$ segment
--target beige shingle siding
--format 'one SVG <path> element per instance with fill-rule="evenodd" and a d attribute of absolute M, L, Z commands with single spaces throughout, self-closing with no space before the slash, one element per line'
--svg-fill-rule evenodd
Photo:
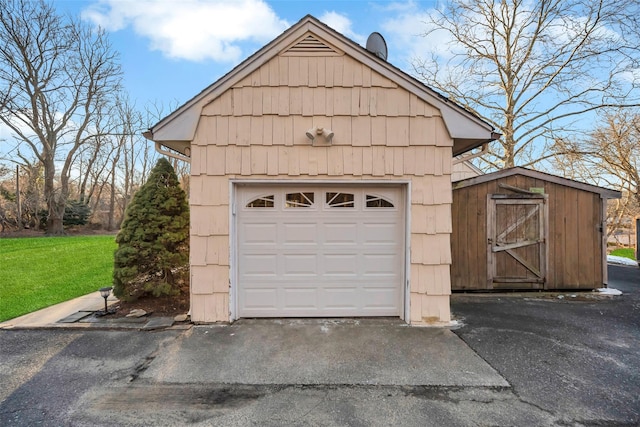
<path fill-rule="evenodd" d="M 229 180 L 235 178 L 308 180 L 312 179 L 351 180 L 358 182 L 383 179 L 411 181 L 410 232 L 410 322 L 416 324 L 449 321 L 450 265 L 451 259 L 449 237 L 451 230 L 451 173 L 452 141 L 437 110 L 390 80 L 349 57 L 343 56 L 314 57 L 278 56 L 263 65 L 204 107 L 192 146 L 191 234 L 192 254 L 192 319 L 197 322 L 229 321 Z M 329 128 L 335 133 L 331 146 L 314 146 L 304 132 L 314 126 Z"/>

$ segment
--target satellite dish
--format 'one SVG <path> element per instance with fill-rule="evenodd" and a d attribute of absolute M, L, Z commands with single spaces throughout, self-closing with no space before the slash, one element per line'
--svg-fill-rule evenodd
<path fill-rule="evenodd" d="M 366 49 L 374 54 L 380 58 L 386 61 L 388 53 L 387 48 L 386 42 L 381 34 L 377 32 L 372 32 L 368 38 L 366 44 Z"/>

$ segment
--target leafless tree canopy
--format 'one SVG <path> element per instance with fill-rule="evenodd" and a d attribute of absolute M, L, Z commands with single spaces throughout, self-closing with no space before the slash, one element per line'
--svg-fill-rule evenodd
<path fill-rule="evenodd" d="M 43 0 L 0 0 L 0 126 L 9 129 L 11 136 L 0 142 L 0 226 L 8 224 L 10 231 L 20 228 L 40 228 L 43 208 L 46 212 L 46 229 L 49 234 L 63 233 L 65 207 L 68 201 L 76 201 L 89 207 L 91 212 L 90 227 L 111 230 L 118 228 L 132 196 L 147 178 L 159 155 L 143 137 L 141 132 L 164 116 L 162 104 L 151 104 L 139 109 L 121 87 L 121 73 L 118 54 L 112 47 L 105 32 L 69 17 L 58 14 L 53 4 Z M 173 164 L 187 190 L 189 169 L 187 164 Z"/>
<path fill-rule="evenodd" d="M 640 207 L 640 194 L 638 190 L 640 186 L 640 113 L 628 111 L 620 111 L 616 114 L 608 114 L 598 130 L 597 128 L 584 143 L 579 145 L 579 150 L 588 154 L 584 156 L 583 162 L 585 163 L 611 185 L 615 184 L 633 196 L 636 204 Z"/>
<path fill-rule="evenodd" d="M 612 204 L 612 211 L 611 220 L 615 223 L 627 218 L 632 218 L 640 213 L 640 139 L 640 112 L 636 110 L 619 110 L 606 113 L 600 122 L 595 125 L 595 129 L 592 133 L 581 139 L 568 139 L 558 138 L 555 143 L 558 152 L 564 153 L 554 161 L 554 165 L 566 175 L 612 188 L 616 188 L 622 190 L 622 199 Z"/>
<path fill-rule="evenodd" d="M 640 4 L 635 0 L 448 0 L 446 5 L 432 14 L 424 36 L 437 40 L 443 37 L 446 43 L 432 57 L 415 59 L 414 70 L 425 82 L 489 121 L 504 135 L 492 148 L 492 155 L 485 159 L 491 167 L 529 166 L 553 155 L 550 141 L 556 137 L 578 129 L 590 113 L 606 108 L 640 106 L 640 41 L 639 32 Z"/>
<path fill-rule="evenodd" d="M 94 29 L 75 20 L 58 15 L 51 5 L 42 1 L 18 0 L 2 0 L 0 6 L 0 121 L 11 129 L 17 140 L 17 152 L 33 154 L 44 167 L 44 195 L 48 211 L 47 229 L 50 234 L 63 233 L 62 219 L 69 192 L 70 173 L 76 153 L 89 141 L 96 138 L 97 121 L 101 113 L 109 104 L 111 95 L 118 92 L 121 74 L 116 54 L 103 31 Z M 62 165 L 56 172 L 56 162 Z"/>

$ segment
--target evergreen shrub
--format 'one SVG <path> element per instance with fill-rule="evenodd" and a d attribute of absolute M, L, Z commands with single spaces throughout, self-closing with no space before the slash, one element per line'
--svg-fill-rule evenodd
<path fill-rule="evenodd" d="M 116 238 L 118 247 L 115 252 L 113 282 L 115 296 L 124 301 L 131 301 L 148 294 L 155 296 L 176 295 L 180 292 L 180 287 L 188 280 L 189 262 L 189 210 L 186 195 L 180 186 L 175 171 L 167 159 L 161 158 L 154 167 L 146 183 L 137 191 L 128 207 L 120 230 Z"/>

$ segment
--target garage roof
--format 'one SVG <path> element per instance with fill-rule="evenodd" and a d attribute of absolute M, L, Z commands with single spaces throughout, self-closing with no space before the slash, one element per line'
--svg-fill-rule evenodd
<path fill-rule="evenodd" d="M 333 44 L 350 56 L 393 81 L 401 87 L 433 106 L 439 109 L 449 133 L 454 140 L 453 155 L 458 155 L 497 138 L 501 135 L 495 133 L 493 127 L 478 117 L 394 66 L 381 59 L 358 44 L 322 23 L 311 15 L 307 15 L 271 42 L 241 63 L 224 76 L 161 120 L 144 134 L 145 137 L 183 154 L 193 139 L 202 108 L 261 66 L 276 56 L 293 42 L 308 32 Z"/>

